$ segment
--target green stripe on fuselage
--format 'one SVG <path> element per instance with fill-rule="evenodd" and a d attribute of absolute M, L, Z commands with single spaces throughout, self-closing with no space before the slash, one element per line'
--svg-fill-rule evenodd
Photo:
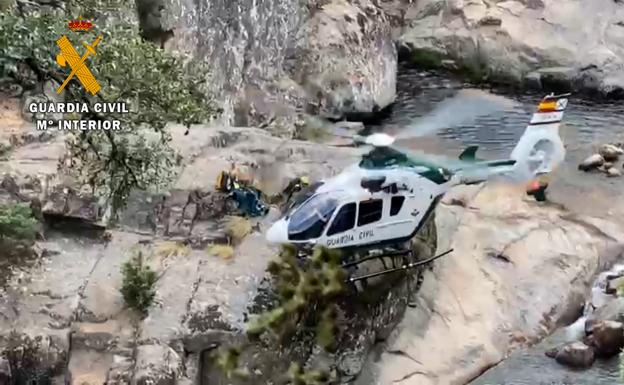
<path fill-rule="evenodd" d="M 426 169 L 422 171 L 413 170 L 418 174 L 432 181 L 437 184 L 441 184 L 447 182 L 448 178 L 445 174 L 450 175 L 450 172 L 444 167 L 425 161 L 414 159 L 401 152 L 388 147 L 376 147 L 370 152 L 363 156 L 359 166 L 364 169 L 384 169 L 397 167 L 414 168 L 412 169 L 422 168 Z"/>
<path fill-rule="evenodd" d="M 437 184 L 441 184 L 446 183 L 454 172 L 461 170 L 502 167 L 515 165 L 516 161 L 511 159 L 507 159 L 490 161 L 479 161 L 473 162 L 459 161 L 455 164 L 448 166 L 444 166 L 434 163 L 429 160 L 419 159 L 408 156 L 404 153 L 389 147 L 376 147 L 372 150 L 363 156 L 359 166 L 364 169 L 388 169 L 398 167 L 412 168 L 416 173 Z M 419 168 L 424 170 L 418 170 Z"/>

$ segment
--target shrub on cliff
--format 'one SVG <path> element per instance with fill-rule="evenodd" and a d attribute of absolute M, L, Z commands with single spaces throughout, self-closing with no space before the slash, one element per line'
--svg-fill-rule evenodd
<path fill-rule="evenodd" d="M 122 285 L 121 292 L 126 303 L 130 307 L 145 315 L 153 302 L 155 297 L 155 291 L 154 287 L 157 277 L 155 272 L 148 266 L 144 264 L 142 254 L 139 252 L 128 261 L 123 264 L 122 269 Z"/>
<path fill-rule="evenodd" d="M 285 246 L 277 258 L 269 264 L 268 269 L 273 279 L 273 285 L 276 291 L 276 306 L 255 316 L 247 326 L 247 333 L 251 340 L 257 339 L 263 335 L 277 339 L 276 343 L 281 344 L 297 333 L 304 333 L 308 337 L 313 337 L 320 348 L 332 353 L 338 348 L 337 300 L 345 289 L 346 272 L 341 265 L 341 256 L 339 252 L 321 248 L 316 249 L 311 257 L 302 261 L 298 260 L 294 247 Z M 335 373 L 302 366 L 297 362 L 291 362 L 289 369 L 285 374 L 284 383 L 292 385 L 317 385 L 333 383 L 335 379 Z M 228 378 L 234 376 L 247 376 L 245 368 L 239 367 L 239 359 L 245 352 L 245 345 L 225 348 L 216 356 L 216 364 Z"/>
<path fill-rule="evenodd" d="M 55 41 L 64 34 L 77 47 L 82 42 L 93 43 L 98 35 L 103 37 L 97 48 L 97 55 L 88 59 L 88 66 L 101 86 L 101 91 L 94 96 L 87 93 L 77 81 L 70 81 L 65 90 L 65 101 L 88 103 L 90 112 L 81 115 L 82 120 L 120 120 L 122 131 L 78 131 L 67 136 L 67 157 L 60 165 L 109 204 L 114 215 L 124 206 L 132 189 L 157 190 L 164 188 L 172 181 L 181 158 L 171 147 L 171 134 L 164 128 L 168 122 L 179 122 L 187 126 L 213 119 L 220 112 L 204 87 L 207 71 L 202 65 L 173 56 L 140 38 L 138 27 L 121 23 L 114 26 L 97 25 L 89 32 L 78 33 L 67 30 L 66 21 L 51 15 L 17 16 L 12 12 L 0 13 L 0 77 L 13 79 L 26 90 L 40 87 L 43 82 L 51 80 L 60 85 L 68 74 L 55 61 L 58 51 Z M 95 112 L 92 105 L 104 102 L 125 102 L 131 113 L 113 112 L 104 114 Z M 76 15 L 66 15 L 72 19 Z"/>
<path fill-rule="evenodd" d="M 25 240 L 30 241 L 34 239 L 36 235 L 37 220 L 33 216 L 30 207 L 26 204 L 0 204 L 0 238 L 5 239 Z"/>

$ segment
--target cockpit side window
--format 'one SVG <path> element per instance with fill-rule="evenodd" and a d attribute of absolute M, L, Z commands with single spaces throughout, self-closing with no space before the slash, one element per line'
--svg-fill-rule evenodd
<path fill-rule="evenodd" d="M 322 182 L 316 182 L 311 185 L 292 195 L 290 200 L 287 199 L 286 208 L 283 212 L 289 215 L 293 213 L 297 208 L 300 205 L 315 194 L 317 189 L 324 184 Z"/>
<path fill-rule="evenodd" d="M 338 205 L 338 201 L 327 194 L 318 194 L 307 201 L 295 210 L 290 218 L 288 229 L 289 239 L 294 240 L 302 240 L 315 239 L 321 236 Z"/>
<path fill-rule="evenodd" d="M 355 224 L 356 212 L 356 203 L 348 203 L 343 206 L 339 211 L 336 216 L 328 230 L 327 235 L 329 236 L 343 232 L 349 230 L 353 228 Z"/>
<path fill-rule="evenodd" d="M 383 201 L 380 199 L 369 200 L 361 202 L 360 201 L 359 210 L 357 226 L 362 226 L 373 223 L 380 220 L 382 217 Z"/>
<path fill-rule="evenodd" d="M 405 196 L 393 196 L 391 199 L 390 216 L 394 216 L 398 214 L 400 211 L 402 207 L 405 200 Z"/>

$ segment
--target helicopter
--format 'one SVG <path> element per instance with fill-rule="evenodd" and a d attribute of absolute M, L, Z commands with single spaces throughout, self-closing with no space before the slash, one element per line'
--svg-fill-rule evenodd
<path fill-rule="evenodd" d="M 434 220 L 435 209 L 445 193 L 455 186 L 480 183 L 495 178 L 505 178 L 517 181 L 527 181 L 552 172 L 565 158 L 565 149 L 559 134 L 559 127 L 568 103 L 567 94 L 559 95 L 550 94 L 541 100 L 529 123 L 508 159 L 484 160 L 476 158 L 477 146 L 467 147 L 456 160 L 439 156 L 418 154 L 394 145 L 398 138 L 384 133 L 377 133 L 367 136 L 352 135 L 353 144 L 368 147 L 370 151 L 364 154 L 359 162 L 345 169 L 336 176 L 316 183 L 290 205 L 284 215 L 271 226 L 266 234 L 267 241 L 276 244 L 291 244 L 302 250 L 316 245 L 347 252 L 344 266 L 354 271 L 364 262 L 376 257 L 391 256 L 391 266 L 384 262 L 375 269 L 366 269 L 358 275 L 352 275 L 349 281 L 354 282 L 395 271 L 408 269 L 426 264 L 450 252 L 435 255 L 437 236 Z M 414 241 L 420 238 L 422 244 L 415 250 Z M 402 256 L 398 261 L 394 256 Z"/>

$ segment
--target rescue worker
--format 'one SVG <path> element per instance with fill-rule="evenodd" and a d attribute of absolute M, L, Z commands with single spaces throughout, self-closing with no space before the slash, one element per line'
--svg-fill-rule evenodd
<path fill-rule="evenodd" d="M 304 188 L 309 186 L 310 184 L 309 180 L 307 176 L 298 177 L 291 180 L 284 190 L 282 194 L 286 196 L 285 202 L 289 202 L 293 194 L 300 191 Z"/>
<path fill-rule="evenodd" d="M 529 183 L 527 187 L 527 195 L 532 196 L 539 202 L 547 201 L 546 194 L 546 190 L 548 186 L 550 177 L 547 173 L 538 175 L 537 179 L 536 179 Z"/>

